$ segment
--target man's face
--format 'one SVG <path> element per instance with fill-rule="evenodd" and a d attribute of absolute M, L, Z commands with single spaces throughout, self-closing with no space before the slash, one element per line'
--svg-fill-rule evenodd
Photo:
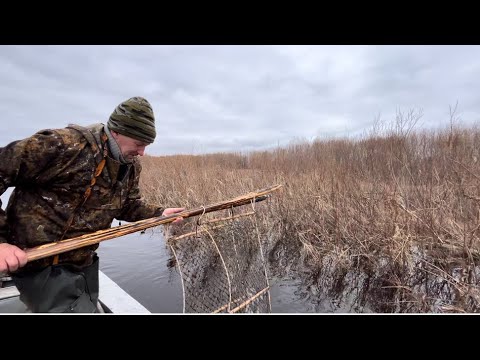
<path fill-rule="evenodd" d="M 145 149 L 149 144 L 123 135 L 115 132 L 111 132 L 113 136 L 117 142 L 121 152 L 126 161 L 132 161 L 135 156 L 143 156 Z"/>

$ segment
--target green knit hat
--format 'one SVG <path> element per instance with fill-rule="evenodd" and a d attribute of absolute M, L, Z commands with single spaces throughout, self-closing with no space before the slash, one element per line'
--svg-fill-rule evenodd
<path fill-rule="evenodd" d="M 123 135 L 148 143 L 153 143 L 156 137 L 155 122 L 153 111 L 149 102 L 144 97 L 133 97 L 118 105 L 113 112 L 110 117 L 107 124 L 110 130 L 115 131 Z"/>

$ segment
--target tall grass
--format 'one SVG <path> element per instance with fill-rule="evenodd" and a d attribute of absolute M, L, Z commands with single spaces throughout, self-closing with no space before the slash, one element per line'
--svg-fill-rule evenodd
<path fill-rule="evenodd" d="M 467 128 L 452 125 L 440 130 L 413 131 L 417 116 L 411 113 L 406 116 L 399 114 L 394 125 L 386 125 L 355 139 L 320 139 L 310 142 L 298 142 L 270 151 L 158 157 L 146 156 L 142 158 L 143 170 L 141 181 L 142 192 L 147 200 L 166 206 L 184 206 L 189 208 L 231 198 L 253 190 L 279 183 L 284 185 L 283 191 L 273 195 L 259 215 L 262 232 L 268 236 L 268 251 L 270 263 L 275 270 L 296 269 L 304 274 L 305 285 L 319 298 L 334 299 L 349 311 L 400 312 L 477 312 L 480 308 L 479 276 L 480 188 L 480 129 L 474 126 Z"/>

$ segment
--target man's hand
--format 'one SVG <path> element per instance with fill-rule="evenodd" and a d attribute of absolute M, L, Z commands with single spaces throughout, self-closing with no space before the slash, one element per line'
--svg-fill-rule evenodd
<path fill-rule="evenodd" d="M 185 210 L 185 208 L 167 208 L 163 211 L 162 216 L 168 216 L 176 213 L 181 212 Z M 180 224 L 183 220 L 183 218 L 182 217 L 178 217 L 175 221 L 172 222 L 172 224 Z"/>
<path fill-rule="evenodd" d="M 24 266 L 27 262 L 27 256 L 26 252 L 16 246 L 6 243 L 0 243 L 0 272 L 14 272 L 20 267 Z"/>

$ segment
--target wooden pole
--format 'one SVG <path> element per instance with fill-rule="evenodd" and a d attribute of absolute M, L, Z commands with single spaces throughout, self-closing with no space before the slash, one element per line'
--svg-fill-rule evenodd
<path fill-rule="evenodd" d="M 257 298 L 264 293 L 269 289 L 269 286 L 267 286 L 267 287 L 260 291 L 249 299 L 230 311 L 230 313 L 235 313 L 237 312 L 246 306 Z"/>
<path fill-rule="evenodd" d="M 32 261 L 62 253 L 125 235 L 153 227 L 170 223 L 180 217 L 187 218 L 211 212 L 249 204 L 255 202 L 262 201 L 268 198 L 268 194 L 281 188 L 283 185 L 276 185 L 271 187 L 255 191 L 233 199 L 190 210 L 185 210 L 181 212 L 167 216 L 155 217 L 103 230 L 73 238 L 63 240 L 42 245 L 25 250 L 27 254 L 27 261 Z"/>

